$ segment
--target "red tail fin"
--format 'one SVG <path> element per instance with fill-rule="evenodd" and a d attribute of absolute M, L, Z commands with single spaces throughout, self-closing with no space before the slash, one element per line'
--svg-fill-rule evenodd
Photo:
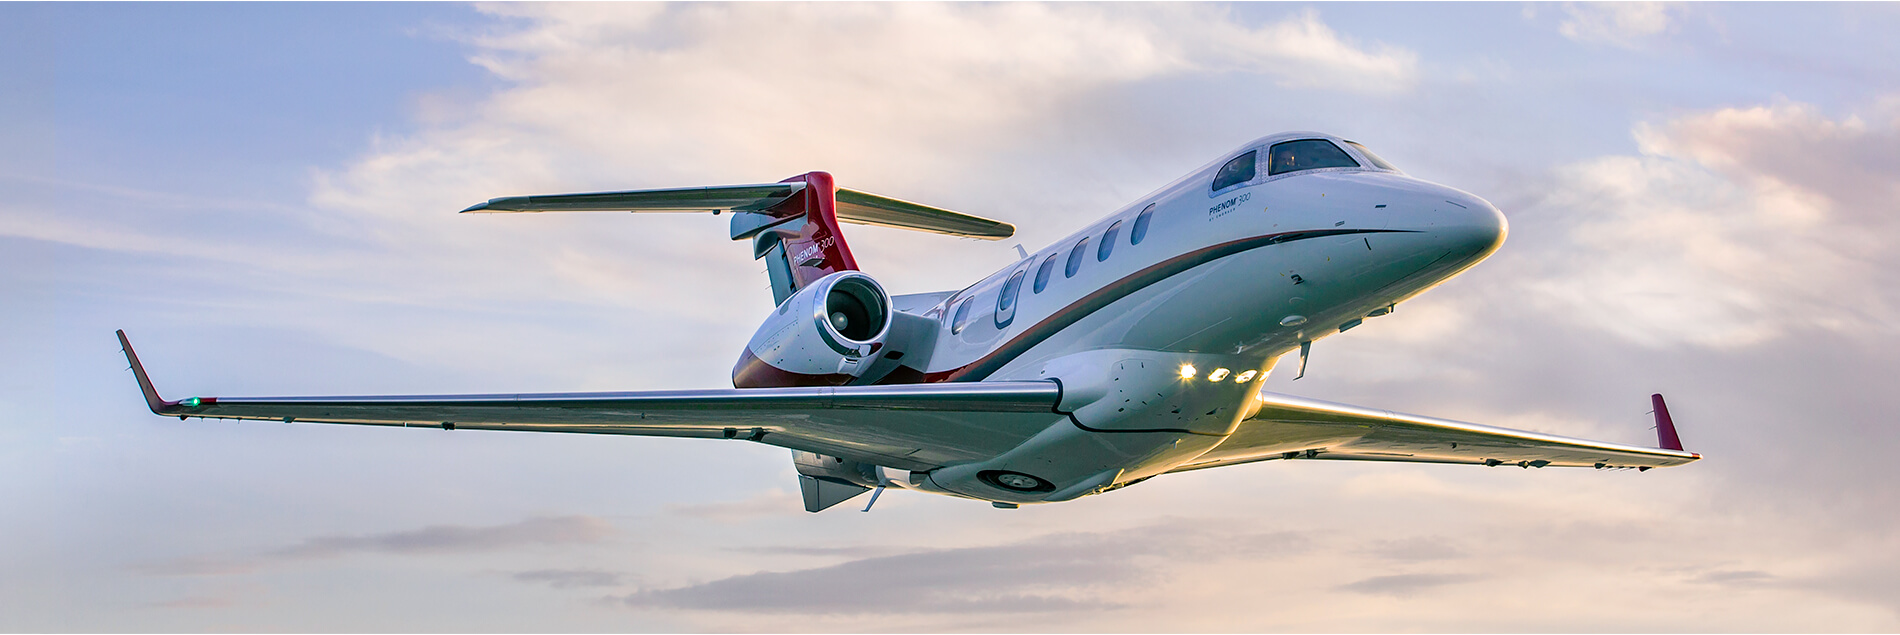
<path fill-rule="evenodd" d="M 801 288 L 831 273 L 859 269 L 840 231 L 836 213 L 836 187 L 830 173 L 815 171 L 786 179 L 782 183 L 803 182 L 807 185 L 797 194 L 762 212 L 776 218 L 804 217 L 804 223 L 789 223 L 785 230 L 778 232 L 793 290 Z"/>

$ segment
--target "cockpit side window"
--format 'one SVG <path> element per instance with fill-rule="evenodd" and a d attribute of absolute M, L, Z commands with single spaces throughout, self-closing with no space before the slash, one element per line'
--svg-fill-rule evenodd
<path fill-rule="evenodd" d="M 1218 172 L 1212 183 L 1211 192 L 1217 192 L 1244 183 L 1253 179 L 1256 174 L 1257 151 L 1249 151 L 1226 163 Z"/>
<path fill-rule="evenodd" d="M 1306 170 L 1325 168 L 1360 167 L 1358 163 L 1342 150 L 1328 141 L 1320 139 L 1309 139 L 1274 144 L 1270 150 L 1270 160 L 1269 175 L 1276 175 Z"/>
<path fill-rule="evenodd" d="M 1383 169 L 1395 171 L 1400 171 L 1400 170 L 1371 151 L 1361 144 L 1350 141 L 1346 142 L 1354 147 L 1369 161 L 1376 167 Z"/>

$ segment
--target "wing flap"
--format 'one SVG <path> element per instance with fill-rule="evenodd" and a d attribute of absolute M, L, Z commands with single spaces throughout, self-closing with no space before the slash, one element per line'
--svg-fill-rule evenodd
<path fill-rule="evenodd" d="M 1271 393 L 1260 393 L 1261 411 L 1243 422 L 1223 444 L 1175 472 L 1276 459 L 1318 459 L 1543 467 L 1648 468 L 1681 465 L 1700 459 L 1699 454 L 1676 450 L 1625 445 L 1405 414 Z"/>

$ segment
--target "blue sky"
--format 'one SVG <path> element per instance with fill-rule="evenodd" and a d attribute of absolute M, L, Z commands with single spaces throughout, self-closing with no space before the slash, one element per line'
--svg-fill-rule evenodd
<path fill-rule="evenodd" d="M 1896 334 L 1900 181 L 1900 13 L 1893 4 L 513 5 L 353 4 L 0 4 L 0 277 L 0 630 L 1295 630 L 1893 630 L 1900 626 L 1900 496 L 1894 489 Z M 1364 142 L 1410 173 L 1479 194 L 1506 211 L 1513 234 L 1492 261 L 1317 350 L 1307 379 L 1275 374 L 1267 390 L 1623 443 L 1649 443 L 1647 393 L 1664 391 L 1699 464 L 1641 474 L 1422 466 L 1266 464 L 1182 474 L 1069 504 L 1003 511 L 947 498 L 893 493 L 873 512 L 802 513 L 784 450 L 741 443 L 166 420 L 146 414 L 110 331 L 126 328 L 167 396 L 599 390 L 717 387 L 770 301 L 761 270 L 710 216 L 455 216 L 467 204 L 511 194 L 769 181 L 821 168 L 845 185 L 1012 221 L 1031 250 L 1264 133 L 1329 130 Z M 848 227 L 863 267 L 897 293 L 957 288 L 1014 260 L 1006 244 Z"/>

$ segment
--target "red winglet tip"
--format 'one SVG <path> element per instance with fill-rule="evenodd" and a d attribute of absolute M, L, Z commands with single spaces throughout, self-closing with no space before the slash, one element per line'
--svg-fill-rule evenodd
<path fill-rule="evenodd" d="M 1652 394 L 1652 405 L 1656 423 L 1659 445 L 1663 449 L 1678 451 L 1683 451 L 1683 447 L 1675 426 L 1661 394 Z"/>

